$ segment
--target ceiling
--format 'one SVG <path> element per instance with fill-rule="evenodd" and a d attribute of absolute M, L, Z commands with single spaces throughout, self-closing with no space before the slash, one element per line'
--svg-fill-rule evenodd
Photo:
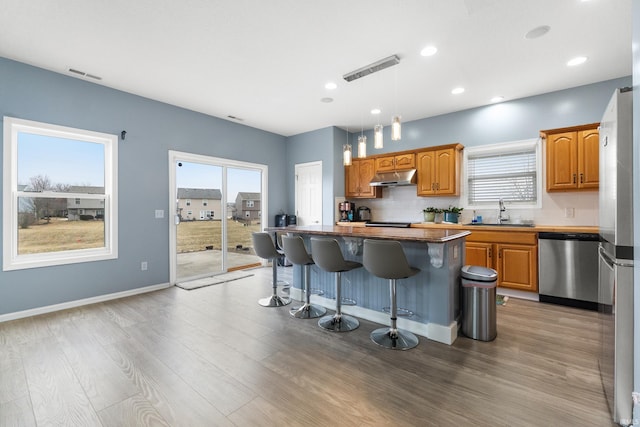
<path fill-rule="evenodd" d="M 404 122 L 490 104 L 491 97 L 500 95 L 509 100 L 631 75 L 631 0 L 268 0 L 1 0 L 0 5 L 0 56 L 286 136 L 331 126 L 355 130 L 372 128 L 378 121 L 388 127 L 393 114 L 400 114 Z M 400 56 L 400 64 L 348 83 L 341 76 L 392 54 Z M 546 35 L 533 39 L 524 38 L 527 32 L 543 24 L 552 27 Z M 567 61 L 576 56 L 589 57 L 585 64 L 568 68 Z M 434 56 L 422 57 L 419 52 L 429 44 L 439 49 Z M 101 81 L 69 72 L 70 68 L 101 77 Z M 377 118 L 369 113 L 374 106 L 383 110 Z M 452 96 L 451 89 L 462 86 L 466 91 Z M 336 90 L 324 89 L 326 82 L 336 82 Z"/>

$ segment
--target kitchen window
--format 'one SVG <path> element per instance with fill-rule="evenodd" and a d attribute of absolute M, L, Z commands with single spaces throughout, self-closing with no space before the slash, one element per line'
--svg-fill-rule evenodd
<path fill-rule="evenodd" d="M 538 140 L 526 140 L 475 147 L 469 147 L 464 150 L 465 178 L 464 194 L 467 205 L 471 208 L 480 208 L 495 207 L 500 199 L 514 207 L 528 208 L 540 206 L 541 175 L 539 171 L 540 167 L 540 149 Z"/>
<path fill-rule="evenodd" d="M 112 259 L 117 258 L 117 136 L 113 135 L 8 117 L 4 117 L 3 196 L 3 271 Z"/>

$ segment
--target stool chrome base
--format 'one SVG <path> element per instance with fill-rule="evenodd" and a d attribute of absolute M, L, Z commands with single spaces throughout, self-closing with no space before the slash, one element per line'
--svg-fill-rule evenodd
<path fill-rule="evenodd" d="M 351 316 L 342 314 L 340 315 L 336 314 L 334 315 L 330 315 L 323 317 L 319 320 L 318 325 L 324 329 L 333 332 L 346 332 L 354 330 L 359 327 L 359 321 L 355 318 Z"/>
<path fill-rule="evenodd" d="M 291 303 L 291 298 L 283 298 L 276 295 L 272 295 L 272 296 L 260 299 L 258 301 L 259 304 L 264 307 L 278 307 L 285 306 Z"/>
<path fill-rule="evenodd" d="M 290 309 L 290 314 L 294 317 L 300 319 L 306 319 L 317 318 L 322 316 L 326 314 L 326 309 L 320 306 L 311 304 L 306 304 L 306 303 L 301 306 Z"/>
<path fill-rule="evenodd" d="M 396 329 L 388 328 L 380 328 L 371 332 L 370 337 L 372 341 L 381 346 L 389 349 L 398 350 L 407 350 L 417 346 L 418 344 L 418 338 L 413 333 Z"/>

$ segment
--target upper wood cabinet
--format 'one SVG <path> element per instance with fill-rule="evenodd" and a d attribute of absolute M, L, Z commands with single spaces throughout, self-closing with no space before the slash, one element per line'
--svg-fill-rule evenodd
<path fill-rule="evenodd" d="M 418 175 L 417 180 L 417 192 L 418 196 L 430 196 L 459 195 L 460 182 L 460 169 L 462 145 L 456 144 L 452 146 L 436 147 L 433 149 L 417 152 L 416 157 L 417 171 Z"/>
<path fill-rule="evenodd" d="M 548 192 L 559 191 L 568 191 L 597 190 L 599 186 L 599 140 L 598 123 L 574 127 L 542 131 L 541 135 L 546 141 L 546 187 Z"/>
<path fill-rule="evenodd" d="M 375 159 L 375 168 L 376 172 L 383 172 L 388 171 L 401 170 L 414 169 L 416 166 L 415 153 L 405 153 L 391 156 L 377 157 Z"/>
<path fill-rule="evenodd" d="M 345 198 L 378 198 L 382 196 L 381 187 L 372 187 L 369 184 L 375 174 L 375 164 L 374 159 L 353 159 L 351 166 L 345 166 Z"/>

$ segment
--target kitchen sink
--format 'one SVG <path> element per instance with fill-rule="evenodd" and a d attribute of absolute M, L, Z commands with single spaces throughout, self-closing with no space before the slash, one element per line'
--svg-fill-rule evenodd
<path fill-rule="evenodd" d="M 532 227 L 536 226 L 532 223 L 479 223 L 469 223 L 463 225 L 468 226 L 493 226 L 512 227 Z"/>

